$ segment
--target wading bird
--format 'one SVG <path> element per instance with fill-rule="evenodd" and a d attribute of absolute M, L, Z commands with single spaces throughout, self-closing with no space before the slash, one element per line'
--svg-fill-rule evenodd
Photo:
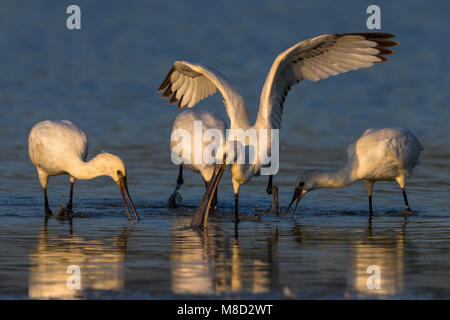
<path fill-rule="evenodd" d="M 285 99 L 292 86 L 304 79 L 315 81 L 352 70 L 369 67 L 373 65 L 387 60 L 385 56 L 394 52 L 387 48 L 395 46 L 399 43 L 389 40 L 395 35 L 384 33 L 349 33 L 347 34 L 327 34 L 303 41 L 282 52 L 275 60 L 265 80 L 260 99 L 260 105 L 256 121 L 253 126 L 249 123 L 247 111 L 242 95 L 223 75 L 209 67 L 183 61 L 176 61 L 165 78 L 158 90 L 164 92 L 162 97 L 170 97 L 170 103 L 178 103 L 178 108 L 195 106 L 198 102 L 219 90 L 224 98 L 225 109 L 230 120 L 230 129 L 256 130 L 257 137 L 256 142 L 250 139 L 243 141 L 244 147 L 258 150 L 258 154 L 268 155 L 279 150 L 271 150 L 271 129 L 279 129 Z M 236 202 L 235 215 L 238 214 L 237 203 L 240 186 L 250 181 L 252 177 L 261 173 L 261 168 L 267 159 L 258 158 L 256 163 L 231 163 L 230 167 Z M 195 213 L 191 225 L 194 227 L 205 226 L 211 202 L 212 197 L 218 184 L 215 180 L 220 179 L 227 164 L 217 163 L 207 191 Z M 261 139 L 262 133 L 269 139 Z"/>
<path fill-rule="evenodd" d="M 195 134 L 195 122 L 201 123 L 202 137 L 207 135 L 208 130 L 213 129 L 220 133 L 223 143 L 226 135 L 226 123 L 217 113 L 201 110 L 186 110 L 178 115 L 174 122 L 171 136 L 175 139 L 171 139 L 170 148 L 172 153 L 181 158 L 182 162 L 179 166 L 179 172 L 175 188 L 168 201 L 168 206 L 171 208 L 179 207 L 181 200 L 181 196 L 178 192 L 184 182 L 183 177 L 183 167 L 191 171 L 200 173 L 205 183 L 206 189 L 212 177 L 216 164 L 203 161 L 196 163 L 194 158 L 196 154 L 201 154 L 207 148 L 211 141 L 207 139 L 202 139 L 200 144 L 196 144 L 194 140 Z M 273 203 L 278 214 L 279 207 L 278 198 L 278 187 L 272 184 L 273 179 L 270 175 L 266 192 L 274 198 Z M 184 130 L 191 139 L 186 140 L 183 138 L 177 141 L 176 130 Z M 212 209 L 215 210 L 217 206 L 217 190 L 216 188 L 212 203 Z M 237 193 L 235 196 L 235 217 L 237 220 L 238 200 Z M 189 154 L 184 154 L 183 150 L 190 150 Z M 224 142 L 223 147 L 227 148 Z"/>
<path fill-rule="evenodd" d="M 292 217 L 294 216 L 297 206 L 304 195 L 309 191 L 321 188 L 340 188 L 348 186 L 359 180 L 364 180 L 366 186 L 368 197 L 370 214 L 372 214 L 372 192 L 373 186 L 376 181 L 397 181 L 401 188 L 403 194 L 406 210 L 410 211 L 405 189 L 405 177 L 409 176 L 413 173 L 413 169 L 419 162 L 419 157 L 423 148 L 421 144 L 414 134 L 406 128 L 387 128 L 383 129 L 367 129 L 359 139 L 350 145 L 347 150 L 348 161 L 344 168 L 336 172 L 331 172 L 323 170 L 307 170 L 300 173 L 297 180 L 293 197 L 286 212 L 286 215 L 296 199 L 297 201 L 292 213 Z"/>
<path fill-rule="evenodd" d="M 66 174 L 70 176 L 70 198 L 64 213 L 72 212 L 73 187 L 75 179 L 84 180 L 88 180 L 100 176 L 110 176 L 116 183 L 120 190 L 129 219 L 131 218 L 126 199 L 127 195 L 137 221 L 139 218 L 128 190 L 125 164 L 119 157 L 108 153 L 101 153 L 89 161 L 85 162 L 87 156 L 88 146 L 88 142 L 85 133 L 71 122 L 67 120 L 57 121 L 47 121 L 38 122 L 31 130 L 28 141 L 29 147 L 29 156 L 32 163 L 36 166 L 40 182 L 44 192 L 45 211 L 48 216 L 52 214 L 48 204 L 47 189 L 48 177 Z"/>
<path fill-rule="evenodd" d="M 205 161 L 196 162 L 194 158 L 196 154 L 200 153 L 200 155 L 210 142 L 201 140 L 201 145 L 197 145 L 194 140 L 195 132 L 195 121 L 201 122 L 202 136 L 205 136 L 205 132 L 210 129 L 218 130 L 223 137 L 225 137 L 226 125 L 225 121 L 218 115 L 212 112 L 200 110 L 187 110 L 178 115 L 174 122 L 171 136 L 174 138 L 178 130 L 183 130 L 193 139 L 186 139 L 182 138 L 181 141 L 177 141 L 176 139 L 171 139 L 170 148 L 171 152 L 182 159 L 182 163 L 179 166 L 179 174 L 177 180 L 176 186 L 168 201 L 168 207 L 173 208 L 179 206 L 180 198 L 178 191 L 183 183 L 183 167 L 191 171 L 200 173 L 205 183 L 206 188 L 213 175 L 215 164 L 206 163 Z M 217 206 L 217 191 L 216 189 L 212 205 L 214 210 Z M 189 150 L 191 154 L 184 154 L 183 150 Z"/>
<path fill-rule="evenodd" d="M 184 182 L 183 177 L 183 167 L 191 171 L 200 173 L 205 183 L 206 189 L 212 177 L 216 163 L 208 163 L 204 161 L 196 162 L 194 158 L 196 154 L 201 154 L 208 146 L 211 142 L 207 139 L 201 139 L 199 144 L 194 140 L 195 134 L 195 122 L 201 123 L 201 134 L 203 138 L 206 132 L 211 129 L 217 130 L 221 135 L 223 143 L 225 140 L 227 126 L 225 122 L 217 113 L 201 110 L 187 110 L 180 113 L 175 120 L 172 128 L 170 148 L 171 152 L 176 156 L 181 158 L 182 162 L 179 166 L 179 172 L 175 188 L 168 201 L 168 206 L 171 208 L 179 207 L 181 200 L 181 196 L 178 192 Z M 269 195 L 273 195 L 273 202 L 278 215 L 279 207 L 277 186 L 273 185 L 273 178 L 270 174 L 266 191 Z M 200 96 L 213 94 L 217 90 L 213 85 L 205 82 L 200 84 L 202 87 L 199 92 Z M 185 131 L 191 139 L 181 139 L 177 140 L 176 132 L 179 130 Z M 235 192 L 235 219 L 238 220 L 238 192 Z M 217 206 L 217 190 L 216 188 L 212 202 L 212 207 L 214 211 Z M 189 150 L 189 154 L 184 154 L 183 150 Z M 162 91 L 165 87 L 160 87 L 158 91 Z M 222 147 L 226 148 L 225 142 Z"/>

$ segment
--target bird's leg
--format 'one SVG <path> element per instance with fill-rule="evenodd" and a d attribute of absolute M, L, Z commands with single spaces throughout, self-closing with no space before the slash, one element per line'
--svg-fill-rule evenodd
<path fill-rule="evenodd" d="M 177 183 L 175 188 L 173 192 L 169 198 L 168 203 L 168 207 L 171 208 L 175 208 L 179 206 L 177 203 L 177 196 L 181 196 L 178 192 L 178 191 L 183 183 L 184 183 L 183 176 L 183 168 L 181 164 L 179 166 L 179 174 L 177 179 Z"/>
<path fill-rule="evenodd" d="M 52 215 L 52 212 L 49 207 L 47 193 L 47 189 L 45 188 L 43 188 L 44 196 L 45 208 L 45 212 L 47 216 Z"/>
<path fill-rule="evenodd" d="M 273 193 L 273 183 L 272 185 L 273 180 L 273 176 L 271 174 L 269 177 L 268 184 L 266 190 L 266 191 L 268 195 L 272 195 Z M 272 207 L 274 203 L 273 200 L 267 210 L 263 210 L 263 214 L 267 213 L 268 212 L 272 212 Z"/>
<path fill-rule="evenodd" d="M 405 210 L 407 211 L 411 211 L 409 206 L 406 194 L 405 187 L 405 177 L 402 175 L 401 175 L 396 178 L 396 180 L 397 182 L 401 188 L 402 191 L 405 204 Z"/>
<path fill-rule="evenodd" d="M 65 210 L 65 213 L 69 213 L 72 212 L 73 196 L 74 178 L 72 177 L 70 177 L 70 191 L 69 200 Z"/>
<path fill-rule="evenodd" d="M 406 192 L 404 187 L 402 188 L 401 188 L 403 195 L 406 208 L 405 207 L 406 211 L 411 211 L 408 203 Z"/>
<path fill-rule="evenodd" d="M 273 195 L 273 203 L 275 207 L 277 216 L 279 215 L 279 211 L 280 207 L 278 199 L 278 187 L 275 185 L 273 185 L 272 193 Z"/>
<path fill-rule="evenodd" d="M 268 184 L 266 190 L 267 194 L 270 195 L 272 194 L 273 179 L 273 175 L 270 175 L 269 177 Z"/>
<path fill-rule="evenodd" d="M 183 168 L 181 164 L 179 167 L 179 174 L 177 180 L 177 186 L 181 186 L 184 182 L 183 177 Z"/>
<path fill-rule="evenodd" d="M 273 200 L 270 206 L 266 212 L 272 212 L 272 206 L 274 206 L 276 210 L 276 214 L 279 215 L 279 209 L 280 207 L 278 199 L 278 188 L 277 186 L 273 184 L 273 175 L 270 175 L 269 177 L 268 184 L 266 190 L 267 194 L 271 195 L 273 196 Z"/>
<path fill-rule="evenodd" d="M 372 193 L 374 182 L 375 181 L 365 180 L 364 179 L 368 196 L 369 204 L 369 210 L 371 217 L 373 213 L 372 206 Z"/>
<path fill-rule="evenodd" d="M 235 221 L 236 223 L 239 222 L 239 212 L 238 207 L 239 209 L 239 203 L 238 205 L 239 201 L 238 202 L 239 198 L 239 194 L 237 193 L 235 193 Z"/>

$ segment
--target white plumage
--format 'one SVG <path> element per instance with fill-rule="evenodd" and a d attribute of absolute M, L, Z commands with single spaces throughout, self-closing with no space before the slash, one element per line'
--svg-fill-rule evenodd
<path fill-rule="evenodd" d="M 352 70 L 368 67 L 386 60 L 385 56 L 394 52 L 387 48 L 395 46 L 399 43 L 389 40 L 395 35 L 384 33 L 355 33 L 351 34 L 327 34 L 303 41 L 282 52 L 275 60 L 267 76 L 261 93 L 259 110 L 255 124 L 251 126 L 249 122 L 244 100 L 239 91 L 223 75 L 209 67 L 184 61 L 176 61 L 162 83 L 158 90 L 163 92 L 163 97 L 170 97 L 170 103 L 178 103 L 178 108 L 192 107 L 205 98 L 219 90 L 223 97 L 227 114 L 230 120 L 230 129 L 256 129 L 258 134 L 256 145 L 250 145 L 254 142 L 250 141 L 244 146 L 252 147 L 256 150 L 264 149 L 266 156 L 270 154 L 271 142 L 270 129 L 280 129 L 284 101 L 292 85 L 304 79 L 315 81 Z M 262 164 L 265 159 L 258 159 L 258 163 L 241 165 L 231 164 L 231 170 L 235 195 L 237 200 L 240 185 L 247 183 L 254 175 L 259 175 Z M 209 205 L 205 207 L 209 192 L 216 192 L 211 189 L 205 196 L 195 216 L 194 226 L 202 226 L 206 224 Z M 269 138 L 266 145 L 260 145 L 260 129 L 268 130 L 267 134 Z M 216 176 L 221 176 L 218 166 Z M 221 170 L 226 169 L 221 165 Z"/>
<path fill-rule="evenodd" d="M 28 141 L 29 145 L 29 154 L 31 162 L 37 167 L 42 186 L 45 188 L 47 183 L 47 177 L 68 173 L 72 164 L 78 160 L 83 161 L 86 159 L 88 151 L 88 141 L 85 133 L 71 122 L 67 120 L 57 121 L 47 121 L 40 122 L 33 127 L 30 132 Z"/>
<path fill-rule="evenodd" d="M 174 122 L 172 129 L 172 137 L 170 145 L 171 152 L 182 159 L 182 164 L 180 164 L 179 174 L 176 187 L 169 199 L 168 204 L 171 208 L 178 206 L 181 198 L 178 191 L 184 182 L 183 179 L 182 169 L 183 167 L 191 171 L 200 173 L 206 185 L 211 180 L 215 167 L 215 163 L 207 163 L 203 161 L 199 163 L 194 160 L 195 155 L 201 154 L 210 142 L 202 139 L 200 145 L 196 144 L 194 138 L 194 126 L 195 122 L 200 122 L 202 126 L 202 138 L 207 130 L 212 129 L 216 129 L 224 138 L 226 133 L 226 123 L 220 116 L 212 112 L 195 110 L 186 110 L 178 115 Z M 188 140 L 184 139 L 177 139 L 173 136 L 177 130 L 184 130 L 189 134 L 192 139 Z M 214 207 L 217 206 L 217 191 L 216 189 L 214 203 Z M 184 154 L 182 150 L 189 150 L 191 154 Z"/>
<path fill-rule="evenodd" d="M 288 212 L 294 201 L 297 200 L 291 216 L 293 216 L 300 200 L 309 191 L 321 188 L 338 188 L 345 187 L 359 180 L 364 180 L 366 185 L 369 201 L 369 210 L 372 215 L 372 192 L 373 186 L 376 181 L 397 181 L 401 188 L 407 211 L 409 208 L 405 188 L 405 178 L 411 175 L 415 166 L 419 164 L 419 160 L 420 154 L 423 148 L 416 136 L 409 129 L 400 127 L 398 128 L 372 129 L 367 129 L 360 138 L 350 145 L 347 150 L 348 160 L 344 168 L 336 172 L 330 172 L 323 170 L 305 170 L 300 173 L 297 180 L 293 198 L 286 212 Z"/>
<path fill-rule="evenodd" d="M 65 213 L 70 212 L 72 208 L 73 185 L 75 179 L 88 180 L 100 176 L 109 176 L 115 181 L 119 188 L 128 214 L 129 219 L 131 219 L 126 200 L 125 193 L 128 197 L 136 219 L 139 219 L 127 187 L 126 170 L 125 165 L 121 159 L 113 154 L 105 153 L 101 153 L 89 161 L 85 162 L 88 150 L 88 142 L 85 133 L 71 122 L 67 120 L 57 121 L 51 121 L 47 120 L 38 123 L 31 129 L 28 140 L 30 161 L 36 166 L 41 185 L 44 191 L 45 210 L 48 215 L 52 214 L 48 205 L 47 192 L 48 177 L 66 174 L 70 176 L 70 198 Z"/>

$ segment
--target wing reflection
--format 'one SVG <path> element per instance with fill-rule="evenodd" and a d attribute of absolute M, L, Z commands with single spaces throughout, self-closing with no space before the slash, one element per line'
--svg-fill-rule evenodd
<path fill-rule="evenodd" d="M 177 219 L 173 228 L 171 251 L 171 284 L 173 293 L 180 294 L 208 295 L 235 292 L 245 292 L 258 293 L 269 292 L 273 286 L 277 285 L 278 273 L 278 259 L 271 259 L 277 252 L 276 237 L 270 237 L 265 248 L 258 247 L 253 243 L 246 243 L 245 250 L 241 247 L 237 233 L 230 235 L 211 224 L 206 231 L 185 230 L 184 226 L 189 224 L 188 220 Z"/>
<path fill-rule="evenodd" d="M 128 235 L 130 231 L 128 224 L 124 229 L 121 234 L 109 241 L 97 240 L 91 240 L 75 236 L 71 231 L 69 235 L 48 234 L 46 224 L 38 237 L 39 241 L 36 247 L 29 255 L 30 264 L 29 275 L 29 289 L 28 294 L 30 298 L 45 299 L 83 299 L 86 290 L 107 290 L 118 291 L 124 287 L 124 264 Z M 66 281 L 72 275 L 65 272 L 70 265 L 76 265 L 80 267 L 81 273 L 81 290 L 67 288 Z"/>
<path fill-rule="evenodd" d="M 405 245 L 405 232 L 407 221 L 406 219 L 400 230 L 396 230 L 396 234 L 372 234 L 372 228 L 371 219 L 369 219 L 366 235 L 363 240 L 359 241 L 354 244 L 354 255 L 348 285 L 349 289 L 356 292 L 357 297 L 365 297 L 369 295 L 375 295 L 382 299 L 392 295 L 398 294 L 403 292 L 404 249 Z M 367 272 L 367 268 L 373 265 L 380 267 L 380 288 L 369 288 L 367 283 L 368 279 L 372 274 Z"/>

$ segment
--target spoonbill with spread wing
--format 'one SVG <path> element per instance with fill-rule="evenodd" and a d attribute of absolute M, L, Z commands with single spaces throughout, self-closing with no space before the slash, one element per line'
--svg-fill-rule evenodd
<path fill-rule="evenodd" d="M 195 106 L 198 102 L 219 90 L 224 98 L 225 109 L 230 120 L 230 129 L 240 129 L 246 131 L 253 128 L 256 133 L 256 139 L 246 139 L 240 142 L 245 148 L 257 150 L 257 154 L 267 155 L 262 160 L 259 156 L 256 162 L 250 163 L 231 163 L 230 169 L 232 174 L 233 189 L 235 194 L 235 217 L 238 213 L 237 203 L 240 186 L 250 181 L 253 176 L 260 175 L 262 166 L 266 165 L 272 151 L 276 152 L 279 150 L 271 150 L 272 144 L 271 130 L 280 128 L 282 112 L 285 99 L 292 86 L 304 79 L 315 81 L 352 70 L 369 67 L 373 65 L 387 60 L 385 56 L 394 52 L 388 48 L 399 44 L 391 39 L 394 35 L 386 33 L 348 33 L 346 34 L 327 34 L 303 41 L 282 52 L 275 60 L 265 80 L 260 99 L 260 105 L 256 121 L 253 126 L 249 123 L 247 111 L 243 97 L 230 81 L 218 72 L 209 67 L 183 61 L 176 61 L 165 78 L 158 90 L 164 92 L 162 97 L 170 98 L 170 103 L 178 103 L 178 108 Z M 215 192 L 220 178 L 226 168 L 227 163 L 216 163 L 214 173 L 200 205 L 195 212 L 191 225 L 195 227 L 206 226 L 207 218 L 210 209 L 211 199 Z"/>

